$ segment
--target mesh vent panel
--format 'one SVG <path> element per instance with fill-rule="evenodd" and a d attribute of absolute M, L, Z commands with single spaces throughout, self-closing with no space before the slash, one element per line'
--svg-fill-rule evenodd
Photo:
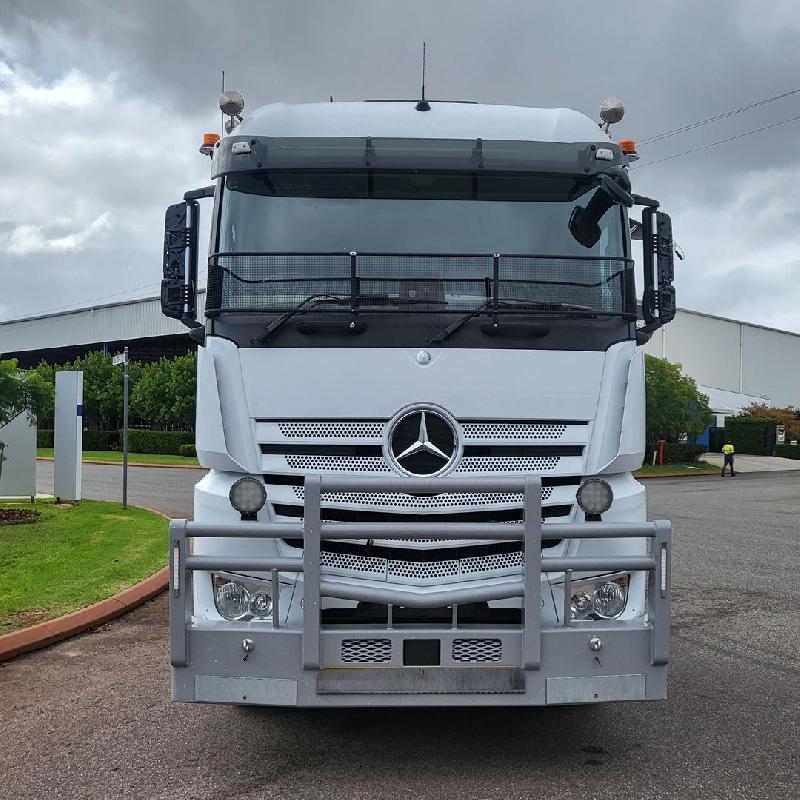
<path fill-rule="evenodd" d="M 527 423 L 508 423 L 472 422 L 461 425 L 466 440 L 485 439 L 553 440 L 561 437 L 566 432 L 567 424 Z"/>
<path fill-rule="evenodd" d="M 352 554 L 321 551 L 320 558 L 320 563 L 323 568 L 339 569 L 359 572 L 383 578 L 386 573 L 386 559 Z"/>
<path fill-rule="evenodd" d="M 431 496 L 416 496 L 399 493 L 373 493 L 340 492 L 336 493 L 323 493 L 322 502 L 354 504 L 369 506 L 416 509 L 445 509 L 468 506 L 491 506 L 499 504 L 521 504 L 523 498 L 521 493 L 499 493 L 495 494 L 485 493 L 443 494 Z M 294 486 L 293 490 L 297 500 L 303 501 L 305 496 L 304 487 Z M 547 501 L 553 493 L 553 487 L 542 487 L 542 500 Z"/>
<path fill-rule="evenodd" d="M 508 569 L 517 569 L 522 568 L 524 557 L 522 550 L 516 552 L 491 554 L 486 556 L 468 557 L 461 560 L 461 564 L 462 572 L 466 574 L 473 574 Z"/>
<path fill-rule="evenodd" d="M 499 662 L 502 658 L 502 643 L 500 639 L 454 639 L 452 649 L 452 660 L 461 663 L 472 663 Z"/>
<path fill-rule="evenodd" d="M 368 422 L 349 421 L 345 422 L 285 422 L 279 423 L 278 427 L 281 433 L 288 438 L 303 438 L 307 439 L 320 438 L 378 438 L 382 436 L 384 423 L 380 422 Z"/>
<path fill-rule="evenodd" d="M 463 458 L 455 470 L 456 473 L 468 473 L 477 472 L 481 473 L 492 472 L 500 473 L 537 472 L 553 470 L 557 467 L 560 461 L 560 456 L 507 457 L 492 457 L 468 456 Z"/>
<path fill-rule="evenodd" d="M 447 577 L 457 577 L 459 573 L 459 562 L 454 560 L 444 561 L 420 562 L 400 561 L 390 560 L 388 566 L 388 574 L 389 578 L 395 577 L 400 578 L 408 578 L 424 580 Z"/>
<path fill-rule="evenodd" d="M 341 662 L 346 663 L 387 663 L 391 661 L 392 655 L 392 644 L 390 639 L 344 639 L 341 644 Z"/>
<path fill-rule="evenodd" d="M 391 470 L 382 457 L 358 456 L 295 455 L 286 455 L 287 466 L 293 469 L 315 471 L 356 472 L 374 472 L 387 473 Z"/>

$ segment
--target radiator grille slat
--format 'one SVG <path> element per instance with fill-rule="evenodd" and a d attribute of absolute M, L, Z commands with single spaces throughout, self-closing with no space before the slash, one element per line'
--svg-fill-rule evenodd
<path fill-rule="evenodd" d="M 454 640 L 452 648 L 452 661 L 459 663 L 477 663 L 498 662 L 502 661 L 502 643 L 500 639 L 488 639 L 465 638 Z"/>
<path fill-rule="evenodd" d="M 341 662 L 346 663 L 377 664 L 392 662 L 392 643 L 390 639 L 343 639 L 341 645 Z"/>

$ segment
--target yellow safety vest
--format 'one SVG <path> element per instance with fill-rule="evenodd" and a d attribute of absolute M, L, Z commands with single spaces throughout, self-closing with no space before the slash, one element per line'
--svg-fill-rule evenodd
<path fill-rule="evenodd" d="M 725 444 L 722 448 L 722 453 L 726 455 L 732 455 L 734 452 L 734 446 L 730 444 Z"/>

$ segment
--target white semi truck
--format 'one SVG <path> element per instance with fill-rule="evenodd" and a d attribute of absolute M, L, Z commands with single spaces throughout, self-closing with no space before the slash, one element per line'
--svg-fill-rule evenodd
<path fill-rule="evenodd" d="M 645 490 L 631 474 L 643 462 L 645 398 L 641 342 L 674 316 L 671 222 L 654 201 L 631 193 L 628 154 L 588 117 L 575 111 L 441 102 L 371 102 L 265 106 L 237 126 L 242 103 L 228 96 L 229 136 L 206 141 L 215 185 L 192 192 L 167 211 L 162 292 L 163 313 L 186 322 L 198 343 L 196 452 L 208 472 L 195 488 L 194 519 L 170 523 L 172 696 L 179 701 L 298 706 L 542 705 L 665 698 L 670 624 L 670 524 L 647 521 Z M 199 202 L 214 197 L 204 319 L 196 320 Z M 637 303 L 628 209 L 642 205 L 644 287 Z"/>

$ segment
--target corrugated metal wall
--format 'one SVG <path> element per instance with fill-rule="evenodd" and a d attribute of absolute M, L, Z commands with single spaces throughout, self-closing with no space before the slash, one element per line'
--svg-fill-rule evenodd
<path fill-rule="evenodd" d="M 710 316 L 694 312 L 679 310 L 674 321 L 657 332 L 645 347 L 645 352 L 682 364 L 684 371 L 695 379 L 701 385 L 739 394 L 767 398 L 774 404 L 800 406 L 800 371 L 794 365 L 800 364 L 800 335 Z"/>
<path fill-rule="evenodd" d="M 35 351 L 62 347 L 66 345 L 83 345 L 122 340 L 128 340 L 186 333 L 186 329 L 180 322 L 162 316 L 159 297 L 144 299 L 16 321 L 0 322 L 0 354 Z M 205 289 L 198 293 L 199 318 L 204 314 Z"/>

